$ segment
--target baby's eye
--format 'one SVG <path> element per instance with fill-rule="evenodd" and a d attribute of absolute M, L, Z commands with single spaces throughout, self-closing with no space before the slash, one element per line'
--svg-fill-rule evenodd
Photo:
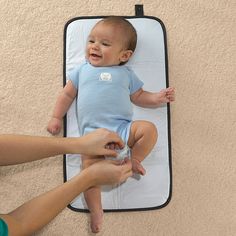
<path fill-rule="evenodd" d="M 103 42 L 102 45 L 104 46 L 108 46 L 106 47 L 111 46 L 109 43 Z"/>
<path fill-rule="evenodd" d="M 91 40 L 88 40 L 89 43 L 94 43 L 96 41 L 89 39 Z"/>

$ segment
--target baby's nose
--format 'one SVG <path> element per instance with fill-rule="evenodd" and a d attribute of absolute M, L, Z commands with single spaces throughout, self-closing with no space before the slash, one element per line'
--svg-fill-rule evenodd
<path fill-rule="evenodd" d="M 99 48 L 98 42 L 97 44 L 96 42 L 92 44 L 92 49 L 98 50 Z"/>

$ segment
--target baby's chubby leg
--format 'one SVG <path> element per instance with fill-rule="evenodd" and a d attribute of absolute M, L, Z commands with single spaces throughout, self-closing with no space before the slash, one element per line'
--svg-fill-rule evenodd
<path fill-rule="evenodd" d="M 141 120 L 139 121 L 134 121 L 131 125 L 130 133 L 128 142 L 128 146 L 132 149 L 131 153 L 131 157 L 133 168 L 134 173 L 139 173 L 137 174 L 145 175 L 146 172 L 141 163 L 151 151 L 153 148 L 157 140 L 158 135 L 156 127 L 152 122 L 146 121 Z"/>
<path fill-rule="evenodd" d="M 89 210 L 90 212 L 90 226 L 93 233 L 97 233 L 101 230 L 103 218 L 103 212 L 101 200 L 101 190 L 99 186 L 96 186 L 89 189 L 85 192 L 84 191 L 84 196 Z M 83 155 L 82 158 L 82 165 L 83 169 L 88 167 L 98 161 L 102 160 L 102 158 L 100 157 L 90 157 Z"/>

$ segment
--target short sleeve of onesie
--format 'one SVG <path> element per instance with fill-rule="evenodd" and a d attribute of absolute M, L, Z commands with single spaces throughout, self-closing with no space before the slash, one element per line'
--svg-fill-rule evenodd
<path fill-rule="evenodd" d="M 130 95 L 131 95 L 137 91 L 141 88 L 142 88 L 144 83 L 141 81 L 133 71 L 134 70 L 128 69 L 130 74 Z"/>
<path fill-rule="evenodd" d="M 0 236 L 8 236 L 8 227 L 4 220 L 0 219 Z"/>
<path fill-rule="evenodd" d="M 80 66 L 79 66 L 77 67 L 76 67 L 72 70 L 68 72 L 66 77 L 67 77 L 68 80 L 71 80 L 72 83 L 75 88 L 78 89 L 79 80 Z"/>

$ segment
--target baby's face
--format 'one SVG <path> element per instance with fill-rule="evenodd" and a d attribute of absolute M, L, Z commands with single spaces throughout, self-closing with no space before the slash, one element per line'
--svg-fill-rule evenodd
<path fill-rule="evenodd" d="M 124 37 L 125 36 L 120 33 L 122 31 L 118 29 L 115 29 L 112 25 L 108 25 L 103 22 L 101 22 L 96 25 L 92 30 L 88 38 L 88 40 L 86 48 L 86 59 L 94 66 L 100 67 L 103 66 L 109 66 L 118 65 L 122 62 L 123 58 L 123 53 L 125 52 L 124 47 L 124 41 L 122 37 Z"/>

